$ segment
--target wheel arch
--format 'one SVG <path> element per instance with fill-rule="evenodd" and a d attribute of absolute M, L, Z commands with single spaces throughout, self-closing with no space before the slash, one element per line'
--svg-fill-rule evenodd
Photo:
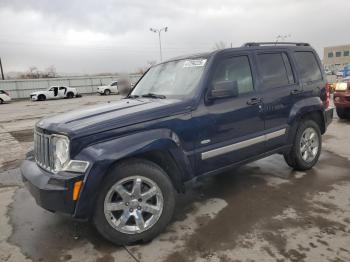
<path fill-rule="evenodd" d="M 322 134 L 324 134 L 326 130 L 326 126 L 324 116 L 324 105 L 319 97 L 313 97 L 304 99 L 294 104 L 291 110 L 288 121 L 289 126 L 290 126 L 289 130 L 288 143 L 292 143 L 299 123 L 303 120 L 308 119 L 315 121 L 318 125 Z"/>
<path fill-rule="evenodd" d="M 93 208 L 98 193 L 105 179 L 117 165 L 131 159 L 141 159 L 150 161 L 161 167 L 168 175 L 175 189 L 179 192 L 184 192 L 184 181 L 193 176 L 193 172 L 186 154 L 183 149 L 175 133 L 169 130 L 162 129 L 160 130 L 152 130 L 138 133 L 128 136 L 107 141 L 93 145 L 77 155 L 77 159 L 87 160 L 95 157 L 94 163 L 89 172 L 86 176 L 80 197 L 79 197 L 74 216 L 78 218 L 87 217 L 91 217 Z"/>

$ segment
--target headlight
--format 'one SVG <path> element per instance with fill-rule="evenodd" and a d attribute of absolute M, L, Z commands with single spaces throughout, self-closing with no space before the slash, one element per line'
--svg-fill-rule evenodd
<path fill-rule="evenodd" d="M 68 164 L 69 160 L 69 141 L 67 137 L 63 136 L 59 136 L 54 135 L 53 137 L 52 135 L 52 148 L 54 167 L 54 171 L 57 172 L 63 170 L 66 165 Z"/>
<path fill-rule="evenodd" d="M 52 150 L 54 166 L 54 172 L 65 171 L 67 171 L 81 173 L 87 172 L 86 171 L 89 165 L 89 162 L 85 161 L 75 160 L 70 160 L 69 147 L 70 143 L 68 138 L 64 136 L 58 135 L 53 135 L 51 139 L 52 143 Z"/>

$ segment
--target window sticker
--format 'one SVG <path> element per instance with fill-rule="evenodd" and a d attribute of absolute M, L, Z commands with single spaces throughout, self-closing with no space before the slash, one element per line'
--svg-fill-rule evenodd
<path fill-rule="evenodd" d="M 193 60 L 187 60 L 185 61 L 183 66 L 184 68 L 189 67 L 203 67 L 205 64 L 207 60 L 208 59 L 197 59 Z"/>

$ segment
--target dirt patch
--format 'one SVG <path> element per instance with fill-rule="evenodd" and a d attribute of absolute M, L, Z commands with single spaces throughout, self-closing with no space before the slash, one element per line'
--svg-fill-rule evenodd
<path fill-rule="evenodd" d="M 27 130 L 13 131 L 9 133 L 19 142 L 32 142 L 33 140 L 33 129 L 25 129 Z"/>

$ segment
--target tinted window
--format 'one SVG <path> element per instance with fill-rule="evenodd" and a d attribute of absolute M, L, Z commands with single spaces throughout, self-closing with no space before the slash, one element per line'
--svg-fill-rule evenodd
<path fill-rule="evenodd" d="M 235 57 L 223 60 L 218 66 L 215 72 L 213 80 L 213 84 L 217 82 L 224 81 L 237 81 L 239 95 L 253 91 L 253 84 L 251 71 L 249 61 L 247 56 L 238 56 L 240 57 Z"/>
<path fill-rule="evenodd" d="M 341 52 L 336 52 L 336 57 L 341 57 Z"/>
<path fill-rule="evenodd" d="M 322 74 L 314 54 L 312 53 L 314 52 L 295 52 L 295 56 L 297 65 L 300 72 L 301 80 L 305 82 L 318 80 L 322 79 Z"/>
<path fill-rule="evenodd" d="M 344 51 L 343 55 L 345 56 L 349 56 L 349 51 Z"/>
<path fill-rule="evenodd" d="M 110 85 L 113 86 L 117 86 L 117 82 L 114 82 Z"/>
<path fill-rule="evenodd" d="M 272 88 L 280 86 L 284 86 L 294 82 L 294 81 L 289 61 L 285 54 L 279 53 L 272 54 L 258 54 L 258 61 L 260 68 L 263 85 L 266 88 Z"/>

